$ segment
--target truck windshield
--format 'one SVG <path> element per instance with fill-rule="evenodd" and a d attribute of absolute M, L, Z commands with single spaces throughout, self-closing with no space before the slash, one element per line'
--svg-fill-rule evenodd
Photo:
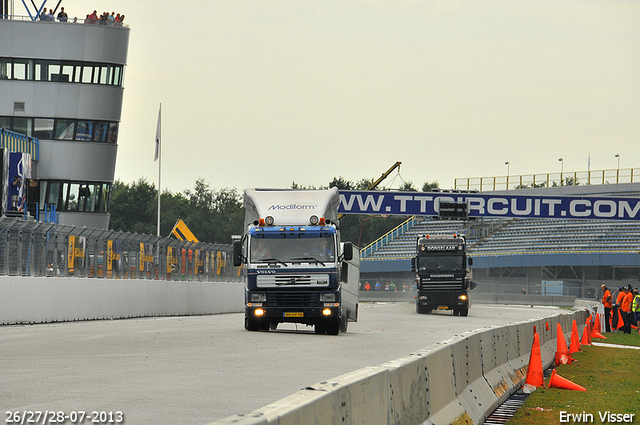
<path fill-rule="evenodd" d="M 255 263 L 265 262 L 268 263 L 307 263 L 322 264 L 335 261 L 335 240 L 332 234 L 328 236 L 300 238 L 250 238 L 250 262 Z"/>
<path fill-rule="evenodd" d="M 430 256 L 419 257 L 418 264 L 418 271 L 458 271 L 463 269 L 463 255 L 432 255 Z"/>

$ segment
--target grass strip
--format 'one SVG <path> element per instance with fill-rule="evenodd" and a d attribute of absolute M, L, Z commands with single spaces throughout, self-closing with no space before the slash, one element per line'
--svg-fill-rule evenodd
<path fill-rule="evenodd" d="M 640 424 L 640 351 L 635 349 L 593 346 L 582 346 L 582 351 L 573 354 L 573 358 L 579 361 L 566 365 L 559 365 L 556 370 L 557 374 L 587 389 L 587 392 L 552 388 L 539 388 L 527 398 L 524 404 L 509 421 L 507 425 L 543 425 L 565 423 L 594 423 L 598 424 L 617 423 L 625 423 Z M 593 339 L 593 342 L 635 346 L 640 346 L 640 336 L 635 330 L 630 336 L 618 332 L 602 334 L 608 339 Z M 546 378 L 545 385 L 550 381 Z"/>

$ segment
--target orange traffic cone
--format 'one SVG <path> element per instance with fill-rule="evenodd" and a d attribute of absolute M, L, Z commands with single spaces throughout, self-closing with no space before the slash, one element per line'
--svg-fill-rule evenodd
<path fill-rule="evenodd" d="M 594 329 L 589 337 L 594 338 L 599 338 L 606 339 L 606 337 L 602 335 L 601 330 L 600 319 L 600 315 L 596 313 L 596 317 Z"/>
<path fill-rule="evenodd" d="M 595 325 L 594 330 L 600 333 L 601 333 L 601 330 L 600 317 L 599 313 L 596 313 Z"/>
<path fill-rule="evenodd" d="M 574 383 L 568 379 L 564 378 L 557 374 L 555 369 L 554 369 L 550 378 L 549 384 L 549 388 L 555 388 L 572 390 L 587 391 L 586 388 Z"/>
<path fill-rule="evenodd" d="M 591 341 L 589 339 L 589 329 L 590 327 L 588 321 L 583 331 L 581 342 L 581 345 L 591 345 Z"/>
<path fill-rule="evenodd" d="M 565 338 L 560 323 L 557 323 L 557 350 L 555 354 L 555 365 L 566 364 L 570 364 L 572 360 L 570 351 L 568 350 Z"/>
<path fill-rule="evenodd" d="M 573 355 L 573 353 L 581 351 L 580 344 L 579 333 L 578 335 L 577 325 L 575 320 L 573 320 L 573 323 L 569 350 Z"/>
<path fill-rule="evenodd" d="M 544 381 L 542 359 L 538 333 L 534 333 L 534 337 L 528 366 L 528 369 L 525 381 L 525 386 L 527 385 L 537 387 L 544 387 Z"/>

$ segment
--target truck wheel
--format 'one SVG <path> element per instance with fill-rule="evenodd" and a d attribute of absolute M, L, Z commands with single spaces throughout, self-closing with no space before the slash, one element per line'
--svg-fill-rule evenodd
<path fill-rule="evenodd" d="M 465 307 L 460 310 L 460 315 L 466 317 L 468 316 L 468 307 Z"/>
<path fill-rule="evenodd" d="M 339 329 L 341 333 L 345 333 L 347 332 L 348 324 L 348 318 L 343 318 L 341 319 L 340 320 L 340 325 Z"/>
<path fill-rule="evenodd" d="M 340 330 L 340 320 L 338 319 L 334 319 L 336 320 L 333 320 L 327 324 L 327 334 L 330 335 L 338 335 Z"/>
<path fill-rule="evenodd" d="M 461 311 L 458 309 L 454 309 L 453 311 L 453 315 L 455 316 L 459 316 Z"/>
<path fill-rule="evenodd" d="M 416 312 L 419 314 L 426 314 L 430 312 L 430 311 L 431 310 L 426 307 L 419 304 L 416 304 Z"/>
<path fill-rule="evenodd" d="M 259 324 L 254 320 L 246 316 L 245 317 L 245 329 L 249 331 L 256 331 L 260 330 Z"/>

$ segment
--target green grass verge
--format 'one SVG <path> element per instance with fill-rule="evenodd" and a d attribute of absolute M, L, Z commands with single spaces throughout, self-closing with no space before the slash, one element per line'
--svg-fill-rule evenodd
<path fill-rule="evenodd" d="M 523 406 L 507 424 L 512 425 L 542 425 L 566 423 L 623 423 L 623 416 L 612 418 L 620 420 L 610 422 L 601 419 L 600 415 L 605 413 L 634 415 L 632 421 L 625 423 L 640 424 L 640 350 L 593 346 L 583 346 L 582 351 L 573 354 L 573 358 L 579 361 L 557 367 L 557 374 L 587 389 L 587 392 L 552 388 L 539 388 L 527 398 Z M 608 339 L 594 339 L 593 342 L 625 345 L 640 346 L 640 336 L 635 329 L 630 336 L 619 332 L 602 334 Z M 570 414 L 576 415 L 585 413 L 592 415 L 584 420 L 566 416 Z M 548 376 L 545 380 L 545 385 L 549 384 Z M 561 412 L 566 412 L 563 418 Z"/>

